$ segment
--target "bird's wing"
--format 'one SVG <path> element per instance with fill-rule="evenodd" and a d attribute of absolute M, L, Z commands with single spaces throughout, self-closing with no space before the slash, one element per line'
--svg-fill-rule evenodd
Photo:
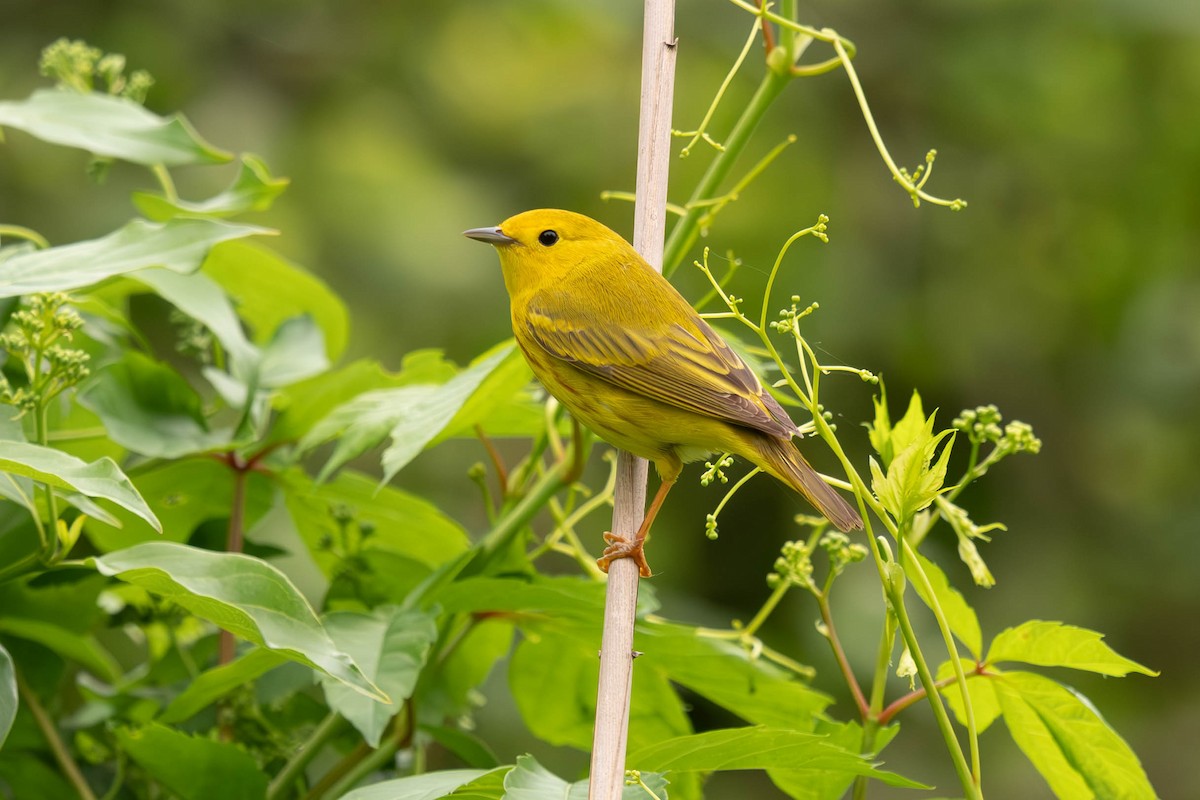
<path fill-rule="evenodd" d="M 688 320 L 694 331 L 678 323 L 650 326 L 612 323 L 602 324 L 590 323 L 571 313 L 559 313 L 552 298 L 541 298 L 531 303 L 524 324 L 529 338 L 547 354 L 623 388 L 664 403 L 781 437 L 790 437 L 797 429 L 786 413 L 762 387 L 756 376 L 716 333 L 693 312 Z"/>

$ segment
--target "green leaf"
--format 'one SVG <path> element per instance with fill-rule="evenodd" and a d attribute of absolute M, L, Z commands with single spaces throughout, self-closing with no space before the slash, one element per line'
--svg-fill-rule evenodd
<path fill-rule="evenodd" d="M 98 604 L 99 597 L 110 582 L 87 569 L 60 567 L 58 570 L 35 581 L 13 581 L 0 584 L 0 604 L 4 619 L 38 621 L 54 625 L 72 635 L 81 636 L 94 629 L 106 617 Z"/>
<path fill-rule="evenodd" d="M 343 302 L 322 280 L 262 245 L 251 241 L 230 241 L 212 251 L 203 266 L 203 273 L 216 281 L 234 302 L 239 316 L 247 322 L 253 331 L 255 341 L 262 344 L 270 340 L 279 326 L 291 318 L 308 314 L 317 324 L 323 333 L 325 354 L 332 361 L 340 357 L 346 347 L 349 325 L 348 312 Z"/>
<path fill-rule="evenodd" d="M 546 770 L 530 755 L 518 756 L 516 766 L 504 777 L 505 800 L 588 800 L 589 781 L 585 780 L 569 783 Z M 648 788 L 660 798 L 667 798 L 665 790 L 668 782 L 665 777 L 659 774 L 643 772 L 641 778 Z M 642 787 L 636 784 L 624 786 L 621 796 L 622 800 L 647 800 L 652 796 Z"/>
<path fill-rule="evenodd" d="M 0 753 L 0 784 L 6 787 L 11 798 L 69 798 L 77 796 L 76 790 L 62 777 L 60 768 L 50 766 L 38 758 L 31 758 L 27 753 L 14 751 L 9 753 Z"/>
<path fill-rule="evenodd" d="M 195 272 L 184 274 L 165 269 L 148 269 L 131 276 L 188 315 L 200 322 L 210 330 L 220 343 L 230 358 L 234 375 L 245 383 L 251 382 L 261 357 L 260 351 L 247 339 L 240 320 L 230 300 L 220 286 L 206 274 Z"/>
<path fill-rule="evenodd" d="M 130 349 L 118 360 L 102 368 L 77 394 L 78 402 L 99 416 L 112 439 L 127 449 L 149 457 L 173 458 L 217 448 L 231 440 L 231 430 L 210 431 L 204 416 L 201 398 L 175 369 Z"/>
<path fill-rule="evenodd" d="M 150 542 L 88 560 L 104 575 L 113 576 L 167 598 L 187 610 L 247 640 L 276 651 L 345 684 L 366 695 L 386 702 L 389 698 L 364 675 L 348 655 L 338 650 L 308 603 L 285 575 L 264 561 L 242 554 L 213 552 L 169 542 Z"/>
<path fill-rule="evenodd" d="M 142 213 L 151 220 L 164 221 L 183 214 L 211 218 L 226 218 L 250 211 L 264 211 L 270 208 L 273 202 L 288 186 L 289 179 L 272 177 L 265 162 L 252 154 L 242 154 L 242 162 L 238 174 L 231 186 L 220 193 L 204 201 L 192 202 L 169 198 L 163 195 L 149 192 L 133 192 L 133 202 Z"/>
<path fill-rule="evenodd" d="M 472 782 L 487 774 L 488 770 L 462 769 L 432 772 L 378 783 L 356 789 L 341 797 L 340 800 L 437 800 Z"/>
<path fill-rule="evenodd" d="M 507 353 L 505 357 L 487 375 L 477 390 L 472 393 L 434 442 L 439 442 L 450 437 L 464 434 L 473 435 L 474 426 L 485 422 L 498 412 L 510 410 L 516 396 L 529 385 L 533 375 L 525 359 L 511 343 L 504 342 L 479 357 L 476 362 L 490 358 L 492 354 Z"/>
<path fill-rule="evenodd" d="M 864 775 L 891 785 L 912 788 L 930 788 L 893 773 L 877 769 L 865 757 L 832 744 L 827 737 L 808 733 L 757 726 L 753 727 L 716 730 L 680 737 L 636 750 L 630 754 L 627 763 L 633 768 L 653 770 L 659 772 L 705 772 L 725 770 L 786 768 L 793 771 L 840 772 L 850 775 Z"/>
<path fill-rule="evenodd" d="M 980 660 L 982 652 L 982 634 L 977 615 L 960 592 L 951 586 L 946 575 L 937 564 L 917 552 L 917 561 L 927 577 L 937 601 L 953 634 L 965 645 L 976 660 Z M 904 564 L 909 583 L 927 606 L 932 607 L 931 599 L 917 575 L 916 567 L 911 560 L 906 559 Z"/>
<path fill-rule="evenodd" d="M 0 642 L 0 751 L 2 749 L 16 716 L 18 705 L 18 694 L 14 666 L 11 656 Z"/>
<path fill-rule="evenodd" d="M 507 774 L 512 769 L 511 764 L 495 768 L 481 777 L 462 786 L 445 796 L 451 800 L 504 800 L 504 780 Z"/>
<path fill-rule="evenodd" d="M 432 568 L 465 551 L 469 545 L 469 539 L 461 526 L 424 498 L 388 486 L 378 487 L 373 478 L 351 470 L 343 470 L 329 483 L 317 484 L 297 468 L 283 475 L 287 507 L 303 540 L 326 575 L 332 576 L 340 568 L 341 558 L 327 547 L 322 547 L 322 541 L 337 542 L 343 531 L 333 513 L 342 509 L 349 511 L 358 524 L 369 523 L 375 530 L 361 545 L 362 552 L 379 550 L 413 559 Z"/>
<path fill-rule="evenodd" d="M 142 518 L 161 533 L 162 526 L 129 479 L 112 460 L 107 457 L 88 463 L 55 449 L 22 442 L 5 442 L 0 450 L 0 470 L 29 478 L 58 488 L 76 491 L 89 497 L 106 499 Z"/>
<path fill-rule="evenodd" d="M 352 612 L 333 612 L 325 616 L 324 623 L 335 644 L 354 659 L 366 677 L 392 698 L 392 704 L 386 705 L 370 699 L 336 681 L 322 680 L 328 706 L 348 720 L 361 734 L 369 746 L 377 748 L 388 722 L 403 708 L 403 702 L 411 696 L 430 648 L 437 635 L 435 616 L 423 611 L 403 611 L 394 606 L 382 606 L 367 614 Z"/>
<path fill-rule="evenodd" d="M 1104 634 L 1054 621 L 1030 620 L 1016 627 L 1007 629 L 995 637 L 988 652 L 987 663 L 992 664 L 1011 661 L 1050 667 L 1063 667 L 1094 672 L 1105 675 L 1121 677 L 1133 672 L 1154 676 L 1160 674 L 1118 654 L 1103 642 Z"/>
<path fill-rule="evenodd" d="M 936 435 L 932 433 L 934 418 L 932 414 L 915 433 L 910 426 L 898 424 L 892 432 L 891 446 L 896 448 L 894 457 L 887 466 L 886 476 L 873 457 L 869 462 L 872 475 L 872 489 L 886 509 L 899 521 L 909 520 L 919 511 L 929 505 L 940 492 L 944 484 L 949 455 L 955 438 L 955 432 L 947 429 Z M 933 458 L 939 443 L 946 437 L 950 437 L 937 462 L 933 464 Z M 914 398 L 914 402 L 919 411 L 919 398 Z"/>
<path fill-rule="evenodd" d="M 425 723 L 439 723 L 447 718 L 456 718 L 474 711 L 481 701 L 481 696 L 477 690 L 487 679 L 495 665 L 511 652 L 515 625 L 501 617 L 486 617 L 466 627 L 456 645 L 439 665 L 438 669 L 425 671 L 426 680 L 419 682 L 414 706 L 421 715 L 420 720 Z"/>
<path fill-rule="evenodd" d="M 590 750 L 596 709 L 596 691 L 599 667 L 596 651 L 598 637 L 574 637 L 554 628 L 554 622 L 534 628 L 535 632 L 523 639 L 512 654 L 508 670 L 509 683 L 513 698 L 528 728 L 539 738 L 553 745 L 567 745 L 583 750 Z M 689 733 L 691 728 L 681 700 L 660 672 L 640 671 L 633 684 L 628 731 L 630 747 L 634 748 Z"/>
<path fill-rule="evenodd" d="M 826 800 L 830 798 L 843 798 L 857 776 L 841 770 L 830 770 L 826 771 L 809 769 L 796 770 L 784 769 L 770 769 L 768 775 L 772 781 L 793 800 Z M 859 752 L 862 742 L 862 726 L 855 722 L 837 723 L 821 720 L 818 724 L 816 732 L 824 736 L 829 744 L 850 752 Z M 877 730 L 875 738 L 875 754 L 882 750 L 900 730 L 897 724 Z"/>
<path fill-rule="evenodd" d="M 0 298 L 40 292 L 65 291 L 90 286 L 108 278 L 154 267 L 161 267 L 177 273 L 190 273 L 198 269 L 210 249 L 219 242 L 271 232 L 263 228 L 197 219 L 178 219 L 162 224 L 135 220 L 102 238 L 49 248 L 15 256 L 0 263 Z"/>
<path fill-rule="evenodd" d="M 258 384 L 261 388 L 270 389 L 286 386 L 324 372 L 329 366 L 322 333 L 310 316 L 305 315 L 289 319 L 275 329 L 274 337 L 263 349 L 259 367 Z"/>
<path fill-rule="evenodd" d="M 371 390 L 394 385 L 393 380 L 378 363 L 372 360 L 361 359 L 331 373 L 324 373 L 280 389 L 273 400 L 274 406 L 279 413 L 270 430 L 270 442 L 285 442 L 297 440 L 309 432 L 314 425 L 326 416 L 336 407 L 356 396 Z"/>
<path fill-rule="evenodd" d="M 79 633 L 46 621 L 5 616 L 0 618 L 0 632 L 41 644 L 66 659 L 76 662 L 89 671 L 109 682 L 116 682 L 121 676 L 122 670 L 112 655 L 102 648 L 93 636 Z"/>
<path fill-rule="evenodd" d="M 470 767 L 485 769 L 494 769 L 500 765 L 497 757 L 489 744 L 479 736 L 469 731 L 446 725 L 421 725 L 419 730 Z"/>
<path fill-rule="evenodd" d="M 926 439 L 929 433 L 919 393 L 914 390 L 904 416 L 892 427 L 888 411 L 886 390 L 881 380 L 879 395 L 873 398 L 875 415 L 872 423 L 868 424 L 868 437 L 873 447 L 879 455 L 885 468 L 889 468 L 895 456 L 919 441 Z"/>
<path fill-rule="evenodd" d="M 464 421 L 458 414 L 477 391 L 489 396 L 491 402 L 500 403 L 503 399 L 483 389 L 485 379 L 508 360 L 521 358 L 514 345 L 508 344 L 487 354 L 441 385 L 414 385 L 368 392 L 340 406 L 310 430 L 299 445 L 303 451 L 336 436 L 338 440 L 334 452 L 321 471 L 319 480 L 323 480 L 348 461 L 380 443 L 387 436 L 393 441 L 383 455 L 384 483 L 432 442 L 445 432 L 451 424 L 462 425 Z M 485 412 L 485 406 L 474 407 L 475 414 Z"/>
<path fill-rule="evenodd" d="M 139 728 L 117 728 L 115 735 L 123 750 L 139 765 L 174 795 L 184 800 L 208 800 L 219 797 L 223 800 L 262 800 L 266 795 L 268 780 L 252 756 L 236 744 L 215 741 L 208 738 L 190 736 L 155 723 Z"/>
<path fill-rule="evenodd" d="M 187 459 L 179 461 L 162 463 L 136 475 L 135 485 L 163 527 L 161 535 L 140 519 L 128 512 L 117 510 L 119 528 L 91 518 L 85 522 L 85 532 L 93 544 L 104 553 L 118 550 L 144 542 L 162 540 L 180 542 L 187 541 L 196 528 L 206 520 L 227 517 L 233 501 L 233 472 L 215 459 Z M 245 498 L 245 522 L 249 529 L 270 507 L 274 488 L 267 477 L 256 472 L 248 475 Z"/>
<path fill-rule="evenodd" d="M 894 456 L 891 440 L 892 428 L 887 403 L 886 389 L 881 377 L 879 385 L 881 393 L 873 397 L 874 415 L 873 421 L 867 424 L 868 436 L 870 442 L 875 451 L 879 454 L 884 466 L 888 466 Z M 914 391 L 914 397 L 919 403 L 919 396 Z"/>
<path fill-rule="evenodd" d="M 967 670 L 967 687 L 977 730 L 981 734 L 1002 714 L 995 690 L 994 681 Z M 955 684 L 942 690 L 941 695 L 952 709 L 962 725 L 968 725 L 960 691 Z M 952 680 L 955 674 L 952 663 L 947 661 L 940 665 L 936 675 L 937 680 Z"/>
<path fill-rule="evenodd" d="M 992 678 L 1008 730 L 1016 743 L 1038 770 L 1059 798 L 1153 798 L 1157 796 L 1136 756 L 1120 736 L 1102 719 L 1088 700 L 1072 690 L 1040 675 L 1015 671 Z"/>
<path fill-rule="evenodd" d="M 98 156 L 111 157 L 147 166 L 222 163 L 232 160 L 232 155 L 216 148 L 201 139 L 184 117 L 177 115 L 165 118 L 154 114 L 132 100 L 106 94 L 41 89 L 22 101 L 0 101 L 0 125 L 21 130 L 47 142 L 86 150 Z"/>
<path fill-rule="evenodd" d="M 927 419 L 924 413 L 921 399 L 918 392 L 914 389 L 910 402 L 903 417 L 897 422 L 890 432 L 890 439 L 894 454 L 899 454 L 917 442 L 926 440 L 931 432 L 933 414 Z"/>
<path fill-rule="evenodd" d="M 581 577 L 551 576 L 534 576 L 531 580 L 523 577 L 472 577 L 453 582 L 434 595 L 432 600 L 447 613 L 506 612 L 537 614 L 589 624 L 591 628 L 599 629 L 604 606 L 604 585 Z"/>
<path fill-rule="evenodd" d="M 189 683 L 182 693 L 176 696 L 158 716 L 158 721 L 165 724 L 173 724 L 183 722 L 236 689 L 251 682 L 277 666 L 286 662 L 286 658 L 275 651 L 263 648 L 257 648 L 227 664 L 215 667 L 202 673 Z"/>
<path fill-rule="evenodd" d="M 755 658 L 736 642 L 699 635 L 695 628 L 662 622 L 642 621 L 638 624 L 634 648 L 643 654 L 638 660 L 639 674 L 649 671 L 657 672 L 663 679 L 691 690 L 751 723 L 812 732 L 822 711 L 832 703 L 832 698 L 797 679 L 796 675 L 776 667 L 763 658 Z"/>

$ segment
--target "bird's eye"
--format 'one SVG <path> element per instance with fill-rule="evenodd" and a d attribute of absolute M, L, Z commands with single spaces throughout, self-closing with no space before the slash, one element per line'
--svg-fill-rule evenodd
<path fill-rule="evenodd" d="M 540 233 L 537 240 L 544 246 L 548 247 L 553 245 L 559 240 L 559 236 L 555 230 L 545 230 Z"/>

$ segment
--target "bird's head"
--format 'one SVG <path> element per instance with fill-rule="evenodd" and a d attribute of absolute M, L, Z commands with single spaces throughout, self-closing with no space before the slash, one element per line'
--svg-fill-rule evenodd
<path fill-rule="evenodd" d="M 466 237 L 494 245 L 499 255 L 506 286 L 510 295 L 537 290 L 561 281 L 573 270 L 598 257 L 619 260 L 632 250 L 631 246 L 615 232 L 589 217 L 569 211 L 553 209 L 539 209 L 521 213 L 502 222 L 499 226 L 473 229 L 463 232 Z"/>

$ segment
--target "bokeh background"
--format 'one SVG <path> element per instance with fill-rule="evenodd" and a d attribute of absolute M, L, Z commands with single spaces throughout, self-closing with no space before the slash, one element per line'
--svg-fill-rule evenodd
<path fill-rule="evenodd" d="M 1041 455 L 1012 457 L 962 498 L 977 521 L 1008 524 L 983 551 L 999 585 L 975 590 L 955 561 L 948 531 L 929 545 L 980 611 L 986 637 L 1029 618 L 1058 619 L 1102 631 L 1118 651 L 1163 672 L 1159 679 L 1058 675 L 1088 695 L 1137 751 L 1162 797 L 1200 797 L 1194 747 L 1200 740 L 1200 471 L 1195 467 L 1200 417 L 1200 5 L 1172 0 L 1103 0 L 1091 3 L 822 1 L 802 4 L 805 22 L 836 28 L 860 47 L 856 64 L 884 136 L 897 160 L 914 168 L 932 146 L 939 153 L 929 191 L 971 203 L 963 213 L 912 204 L 885 172 L 842 72 L 795 82 L 766 117 L 740 169 L 793 133 L 799 140 L 722 216 L 706 242 L 746 263 L 738 293 L 753 297 L 784 238 L 828 213 L 831 244 L 804 243 L 792 252 L 778 291 L 822 303 L 806 330 L 827 357 L 884 374 L 896 415 L 915 386 L 944 423 L 965 407 L 995 402 L 1007 417 L 1029 421 L 1045 443 Z M 226 149 L 258 153 L 293 186 L 261 221 L 284 232 L 272 245 L 326 279 L 353 310 L 352 356 L 372 356 L 395 368 L 409 350 L 436 347 L 464 362 L 508 334 L 506 302 L 494 254 L 458 234 L 531 207 L 558 206 L 586 212 L 629 235 L 633 207 L 599 199 L 602 189 L 633 189 L 641 23 L 639 2 L 466 0 L 444 3 L 289 0 L 6 0 L 0 27 L 0 98 L 20 98 L 44 83 L 34 69 L 40 49 L 59 36 L 84 39 L 157 76 L 148 105 L 157 112 L 184 111 L 207 139 Z M 753 483 L 724 513 L 718 542 L 703 538 L 703 518 L 718 496 L 695 485 L 672 496 L 652 546 L 656 593 L 670 617 L 719 625 L 751 615 L 767 593 L 763 579 L 802 505 L 766 480 Z M 84 178 L 85 156 L 8 132 L 0 153 L 0 221 L 36 227 L 57 244 L 102 235 L 133 215 L 127 191 L 150 184 L 145 172 L 119 165 L 100 188 Z M 750 18 L 722 0 L 680 3 L 676 128 L 694 128 L 749 30 Z M 483 528 L 480 503 L 464 473 L 482 454 L 476 442 L 453 442 L 423 456 L 396 481 L 427 494 L 474 532 Z M 852 658 L 868 677 L 879 626 L 877 580 L 867 566 L 840 583 L 834 609 Z M 796 596 L 776 614 L 766 638 L 818 668 L 843 718 L 851 713 L 821 640 L 812 633 L 816 609 Z M 907 729 L 885 755 L 889 766 L 949 790 L 955 783 L 926 710 L 918 706 L 902 720 Z M 993 797 L 1044 797 L 1049 792 L 996 725 L 983 736 L 985 780 Z M 871 390 L 845 378 L 826 397 L 852 450 L 864 459 Z M 501 674 L 480 723 L 515 754 L 534 746 L 504 696 Z M 757 47 L 710 128 L 721 139 L 764 70 Z M 683 202 L 711 154 L 702 147 L 672 166 L 672 200 Z M 770 797 L 773 790 L 750 775 L 727 775 L 712 782 L 712 797 Z M 223 174 L 179 175 L 183 192 L 210 193 L 234 174 Z M 539 751 L 540 759 L 567 772 L 581 768 L 581 755 Z M 676 283 L 694 298 L 702 290 L 695 271 L 683 268 Z M 696 707 L 697 725 L 729 723 L 710 708 Z"/>

